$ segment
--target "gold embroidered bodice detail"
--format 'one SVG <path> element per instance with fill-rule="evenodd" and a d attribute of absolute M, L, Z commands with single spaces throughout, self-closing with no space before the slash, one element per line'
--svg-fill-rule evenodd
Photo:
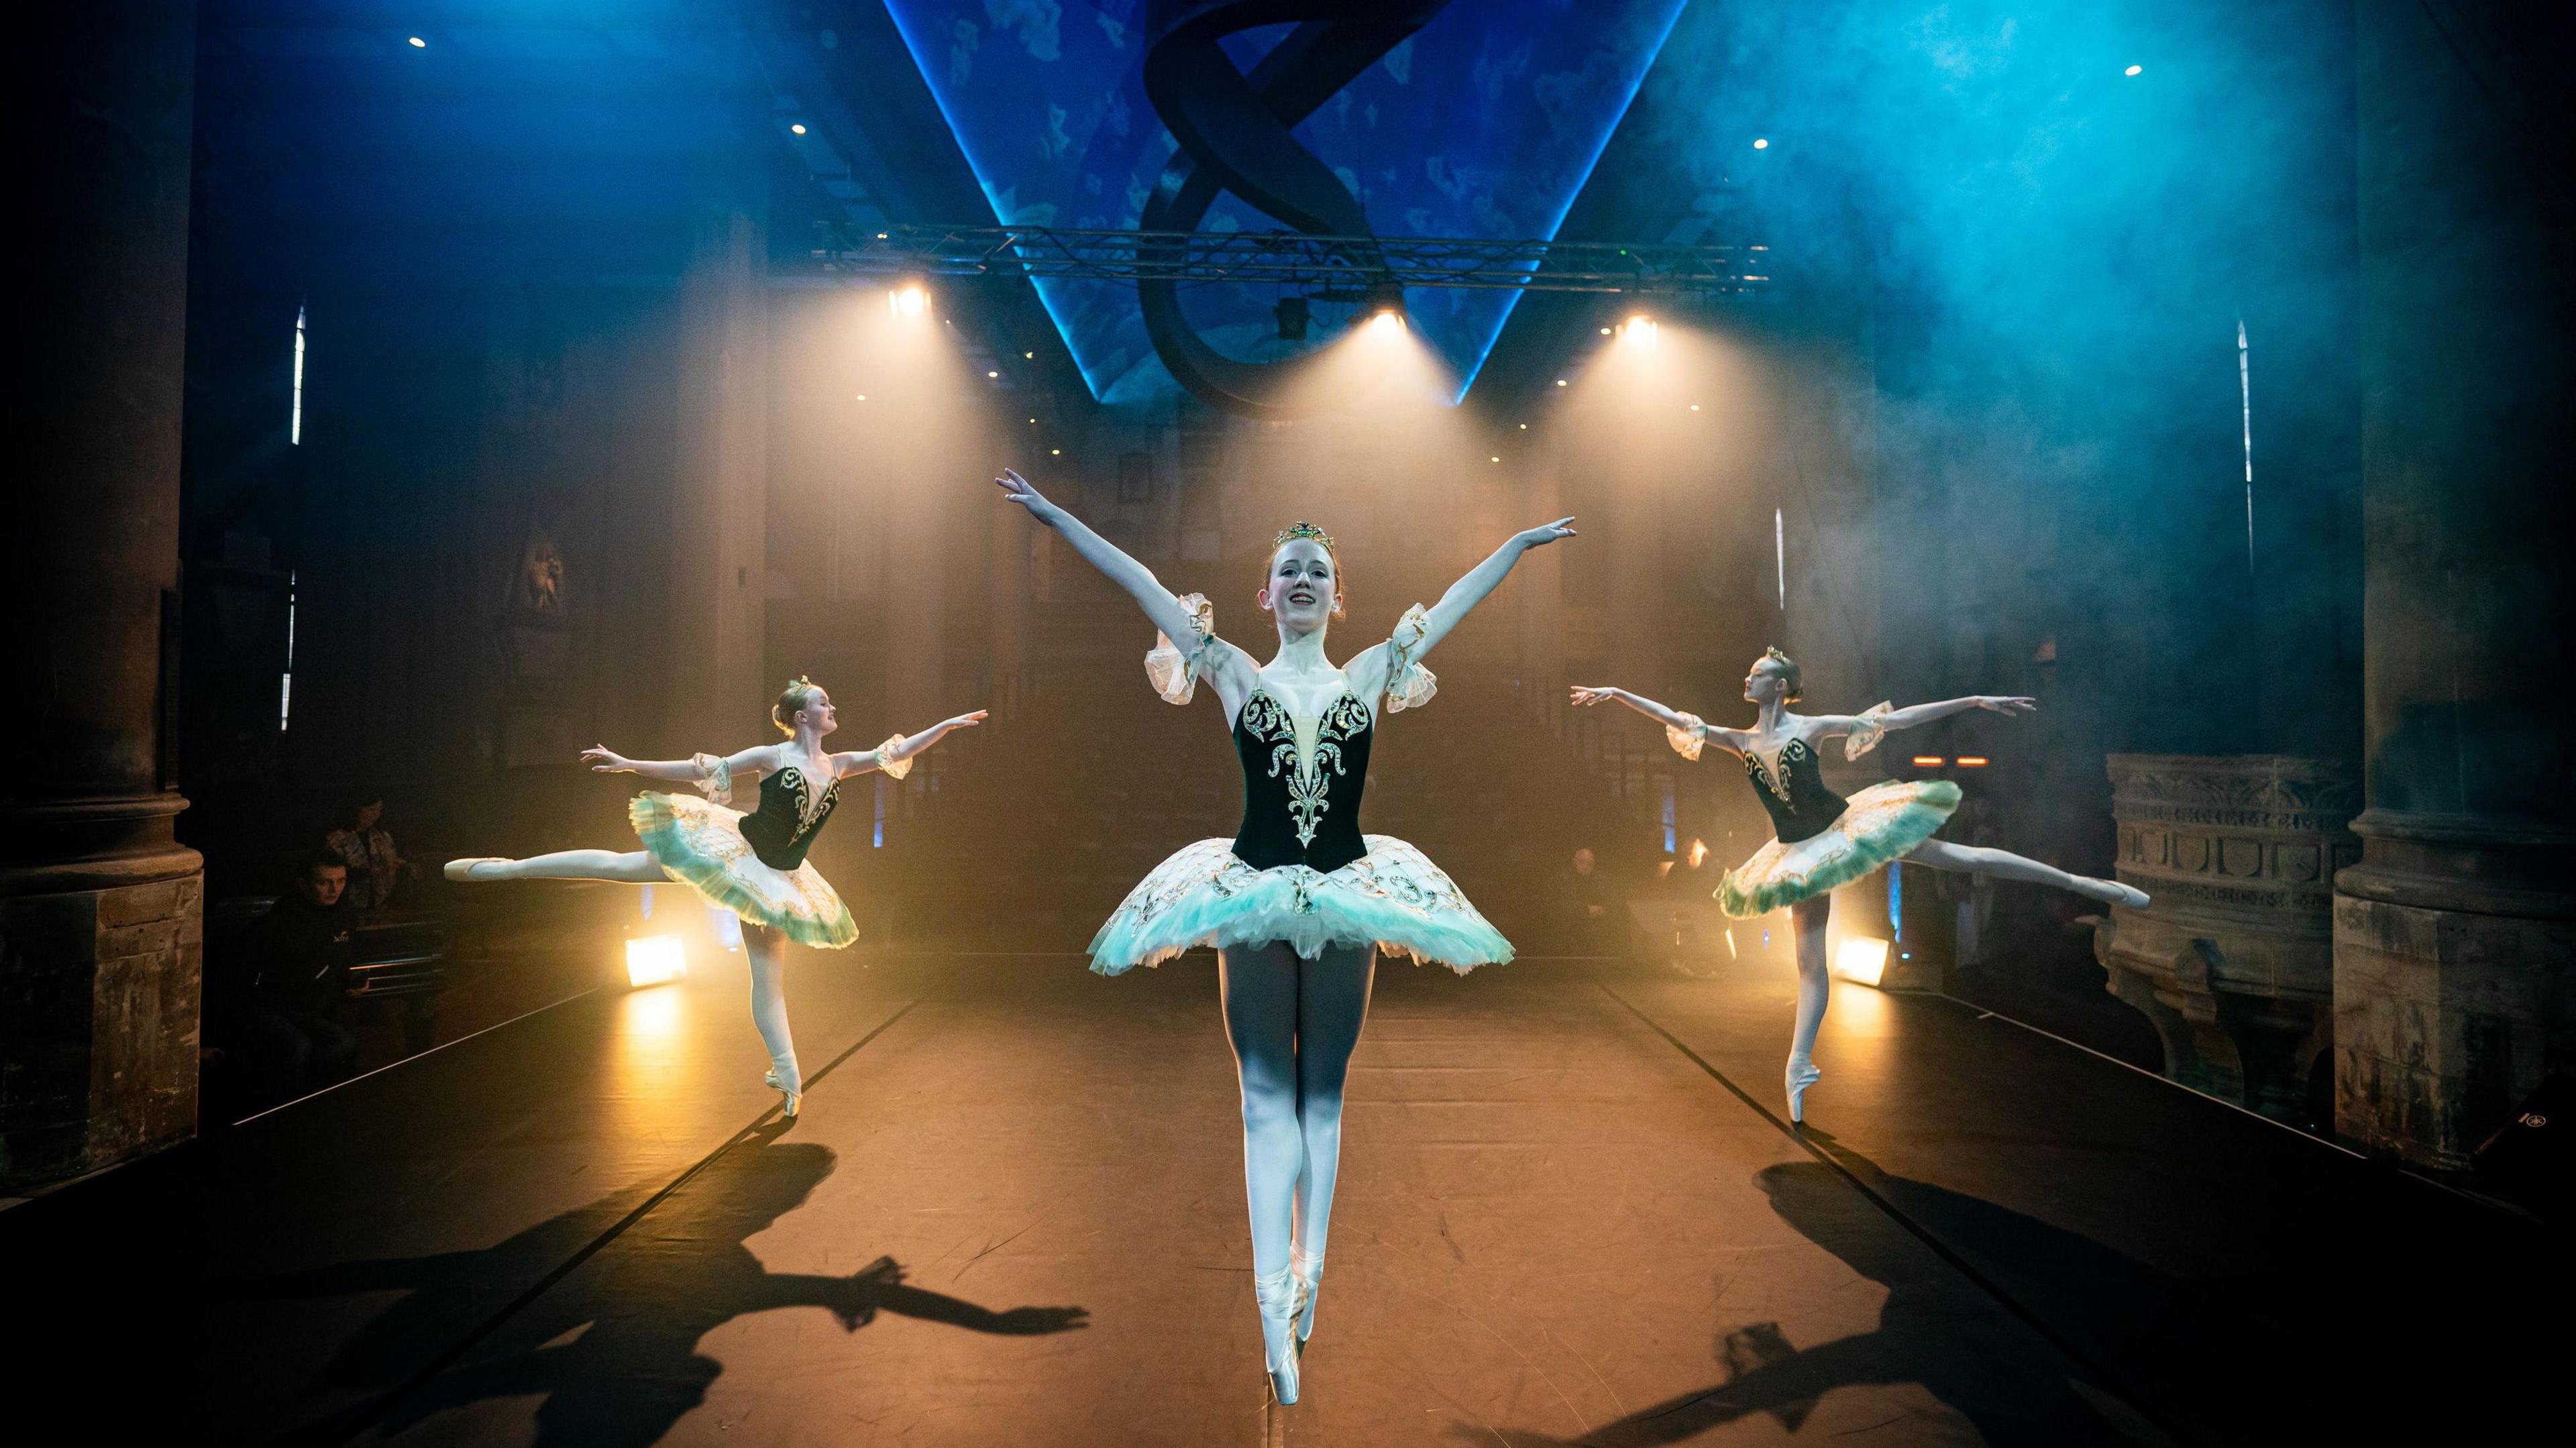
<path fill-rule="evenodd" d="M 781 787 L 790 790 L 797 806 L 799 836 L 809 832 L 818 824 L 821 816 L 836 801 L 838 781 L 834 780 L 818 793 L 812 790 L 809 777 L 800 766 L 787 765 L 779 773 Z"/>
<path fill-rule="evenodd" d="M 1301 848 L 1312 844 L 1323 814 L 1328 810 L 1330 777 L 1344 775 L 1343 745 L 1373 724 L 1366 703 L 1346 689 L 1313 720 L 1299 720 L 1265 688 L 1257 687 L 1246 700 L 1239 723 L 1249 738 L 1268 747 L 1270 777 L 1285 777 L 1289 787 L 1289 810 Z"/>
<path fill-rule="evenodd" d="M 1801 760 L 1810 757 L 1812 752 L 1803 738 L 1793 737 L 1770 757 L 1768 765 L 1758 752 L 1748 748 L 1744 754 L 1747 772 L 1762 786 L 1783 803 L 1794 804 L 1788 770 Z"/>

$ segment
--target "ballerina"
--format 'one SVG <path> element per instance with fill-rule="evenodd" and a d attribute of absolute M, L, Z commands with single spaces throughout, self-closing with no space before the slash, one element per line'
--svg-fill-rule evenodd
<path fill-rule="evenodd" d="M 803 1087 L 783 996 L 783 952 L 789 939 L 817 949 L 844 949 L 859 933 L 844 902 L 805 857 L 838 803 L 839 781 L 878 770 L 901 780 L 916 757 L 953 729 L 972 727 L 987 717 L 981 710 L 944 720 L 913 736 L 895 735 L 871 751 L 825 753 L 821 741 L 837 728 L 837 712 L 824 689 L 799 676 L 774 703 L 770 718 L 789 738 L 722 757 L 701 753 L 679 761 L 633 761 L 599 745 L 580 756 L 598 773 L 634 773 L 649 779 L 694 785 L 706 798 L 645 791 L 629 803 L 629 819 L 645 848 L 637 851 L 571 850 L 522 859 L 471 857 L 448 862 L 445 877 L 457 881 L 580 879 L 632 883 L 682 882 L 740 918 L 750 971 L 752 1019 L 772 1059 L 765 1083 L 782 1092 L 784 1114 L 792 1119 L 800 1113 Z M 760 777 L 757 807 L 747 815 L 730 808 L 738 786 L 755 774 Z"/>
<path fill-rule="evenodd" d="M 1206 945 L 1217 948 L 1223 1016 L 1238 1065 L 1256 1296 L 1271 1387 L 1283 1405 L 1298 1400 L 1298 1354 L 1311 1334 L 1335 1186 L 1347 1065 L 1363 1026 L 1378 951 L 1466 971 L 1511 959 L 1511 948 L 1436 865 L 1399 838 L 1362 834 L 1357 821 L 1378 717 L 1428 702 L 1437 682 L 1419 660 L 1502 581 L 1524 551 L 1574 535 L 1568 519 L 1516 535 L 1449 589 L 1434 607 L 1407 609 L 1390 637 L 1335 667 L 1323 652 L 1329 621 L 1343 615 L 1342 580 L 1329 535 L 1305 522 L 1278 533 L 1256 604 L 1274 617 L 1280 648 L 1267 666 L 1215 636 L 1212 609 L 1201 595 L 1172 596 L 1148 570 L 1008 470 L 996 480 L 1007 500 L 1022 506 L 1133 597 L 1161 633 L 1145 665 L 1160 697 L 1186 705 L 1202 680 L 1215 685 L 1244 771 L 1245 808 L 1238 836 L 1189 844 L 1151 872 L 1124 900 L 1091 942 L 1092 970 L 1111 976 Z"/>
<path fill-rule="evenodd" d="M 1738 755 L 1778 837 L 1722 877 L 1714 896 L 1727 916 L 1749 919 L 1786 906 L 1791 911 L 1799 980 L 1796 1021 L 1784 1079 L 1790 1120 L 1803 1121 L 1803 1096 L 1821 1077 L 1810 1056 L 1830 995 L 1826 942 L 1832 890 L 1892 861 L 2058 887 L 2104 903 L 2144 907 L 2147 895 L 2115 881 L 2084 877 L 2003 850 L 1957 845 L 1931 838 L 1961 801 L 1959 786 L 1946 780 L 1879 783 L 1843 799 L 1824 785 L 1817 749 L 1827 739 L 1841 737 L 1846 759 L 1859 759 L 1875 748 L 1882 734 L 1976 709 L 2012 716 L 2034 712 L 2036 700 L 2017 696 L 1972 696 L 1896 709 L 1885 701 L 1857 715 L 1799 715 L 1786 708 L 1801 697 L 1801 670 L 1787 655 L 1772 647 L 1749 669 L 1742 697 L 1758 706 L 1752 729 L 1725 729 L 1620 688 L 1576 685 L 1570 701 L 1579 707 L 1618 702 L 1664 724 L 1673 749 L 1695 761 L 1708 741 Z"/>

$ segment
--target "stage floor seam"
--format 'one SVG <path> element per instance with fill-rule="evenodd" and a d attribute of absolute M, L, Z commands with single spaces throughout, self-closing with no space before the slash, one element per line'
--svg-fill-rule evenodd
<path fill-rule="evenodd" d="M 1823 1146 L 1806 1128 L 1782 1120 L 1731 1078 L 1605 982 L 1593 984 L 1772 1127 L 1834 1173 L 1874 1207 L 2092 1377 L 2126 1409 L 2137 1413 L 2176 1444 L 2195 1440 L 2151 1405 L 2142 1393 L 1937 1236 L 1932 1230 L 1909 1215 Z"/>
<path fill-rule="evenodd" d="M 334 1445 L 348 1443 L 387 1417 L 403 1400 L 429 1384 L 629 1230 L 729 1152 L 755 1136 L 761 1128 L 782 1115 L 784 1103 L 773 1105 L 728 1137 L 489 1316 L 422 1365 L 410 1378 L 368 1405 L 327 1440 Z M 927 996 L 914 996 L 806 1079 L 808 1091 L 922 1004 Z"/>

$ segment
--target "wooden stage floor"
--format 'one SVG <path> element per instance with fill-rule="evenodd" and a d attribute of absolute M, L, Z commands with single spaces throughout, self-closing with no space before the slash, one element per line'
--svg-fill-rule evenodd
<path fill-rule="evenodd" d="M 2410 1429 L 2468 1437 L 2554 1401 L 2568 1250 L 2541 1228 L 1948 1000 L 1839 987 L 1805 1133 L 1784 1127 L 1778 1095 L 1791 983 L 1769 972 L 1695 981 L 1597 961 L 1523 961 L 1467 977 L 1387 965 L 1354 1067 L 1331 1259 L 1300 1405 L 1268 1405 L 1252 1301 L 1233 1078 L 1205 958 L 1102 981 L 1070 956 L 830 957 L 798 952 L 789 989 L 811 1093 L 800 1121 L 778 1121 L 732 959 L 675 986 L 575 1000 L 178 1151 L 0 1212 L 0 1266 L 60 1327 L 5 1356 L 18 1403 L 50 1398 L 95 1432 L 157 1423 L 167 1441 L 450 1444 L 2036 1444 L 2382 1441 Z"/>

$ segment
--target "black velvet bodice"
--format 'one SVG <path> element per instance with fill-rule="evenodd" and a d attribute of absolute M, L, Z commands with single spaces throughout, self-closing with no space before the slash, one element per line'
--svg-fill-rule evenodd
<path fill-rule="evenodd" d="M 1848 801 L 1825 786 L 1818 757 L 1805 739 L 1793 739 L 1779 751 L 1777 778 L 1749 748 L 1742 756 L 1748 779 L 1773 822 L 1777 836 L 1784 843 L 1797 843 L 1822 832 L 1842 814 Z"/>
<path fill-rule="evenodd" d="M 792 765 L 766 775 L 760 784 L 758 806 L 741 821 L 741 833 L 762 863 L 780 871 L 793 871 L 803 864 L 812 841 L 838 804 L 838 780 L 827 783 L 808 817 L 812 785 L 802 769 Z"/>
<path fill-rule="evenodd" d="M 1322 712 L 1309 748 L 1301 750 L 1294 720 L 1285 706 L 1265 689 L 1255 688 L 1237 717 L 1234 734 L 1244 778 L 1245 809 L 1232 852 L 1256 870 L 1300 863 L 1326 873 L 1367 854 L 1358 821 L 1373 732 L 1373 720 L 1366 703 L 1346 690 Z"/>

